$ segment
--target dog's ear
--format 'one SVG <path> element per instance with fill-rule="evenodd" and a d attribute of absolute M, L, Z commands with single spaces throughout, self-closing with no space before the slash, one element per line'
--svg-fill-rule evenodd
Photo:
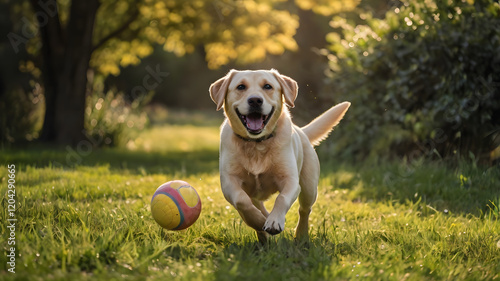
<path fill-rule="evenodd" d="M 227 73 L 228 74 L 222 78 L 221 78 L 212 84 L 211 85 L 209 89 L 209 92 L 212 99 L 217 106 L 217 111 L 218 111 L 223 107 L 226 94 L 227 94 L 228 87 L 232 77 L 236 71 L 234 69 Z"/>
<path fill-rule="evenodd" d="M 273 69 L 271 71 L 281 85 L 283 94 L 287 105 L 292 108 L 294 107 L 294 102 L 298 94 L 298 85 L 296 81 L 289 77 L 284 75 L 281 75 L 277 70 Z"/>

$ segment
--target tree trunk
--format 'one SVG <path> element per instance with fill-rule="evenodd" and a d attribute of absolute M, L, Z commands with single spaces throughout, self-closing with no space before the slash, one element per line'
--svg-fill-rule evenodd
<path fill-rule="evenodd" d="M 32 0 L 31 2 L 39 21 L 39 26 L 42 43 L 43 69 L 43 76 L 46 100 L 46 109 L 41 136 L 41 140 L 66 145 L 76 145 L 85 138 L 84 127 L 85 101 L 87 86 L 87 72 L 92 51 L 92 39 L 95 17 L 99 4 L 99 0 L 72 1 L 69 20 L 65 30 L 61 26 L 55 0 Z"/>

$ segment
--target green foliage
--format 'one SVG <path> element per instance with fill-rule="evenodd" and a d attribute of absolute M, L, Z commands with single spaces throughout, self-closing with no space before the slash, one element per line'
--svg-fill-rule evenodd
<path fill-rule="evenodd" d="M 351 121 L 343 131 L 341 143 L 346 146 L 345 153 L 364 155 L 405 155 L 412 157 L 433 154 L 443 157 L 472 152 L 480 159 L 495 147 L 494 140 L 499 134 L 500 111 L 500 5 L 495 1 L 488 0 L 468 1 L 438 1 L 420 0 L 403 2 L 402 6 L 387 12 L 384 19 L 376 19 L 367 14 L 360 15 L 366 24 L 354 26 L 339 18 L 333 20 L 331 25 L 339 31 L 331 34 L 327 38 L 330 42 L 330 82 L 344 98 L 352 101 L 353 105 L 347 116 Z"/>
<path fill-rule="evenodd" d="M 138 64 L 140 60 L 151 54 L 155 44 L 161 45 L 165 51 L 172 52 L 179 56 L 194 52 L 197 46 L 203 46 L 206 56 L 206 60 L 210 68 L 217 68 L 235 60 L 240 63 L 248 63 L 263 60 L 267 54 L 280 55 L 286 50 L 297 50 L 297 45 L 293 38 L 298 27 L 298 18 L 285 9 L 280 9 L 281 0 L 249 1 L 205 0 L 174 1 L 152 0 L 139 1 L 133 0 L 119 1 L 102 0 L 96 16 L 91 60 L 89 65 L 103 75 L 118 75 L 121 67 Z M 14 32 L 18 35 L 28 29 L 32 35 L 25 47 L 29 53 L 36 56 L 40 55 L 40 42 L 36 23 L 31 20 L 35 18 L 28 1 L 21 1 L 17 3 L 11 3 L 12 19 L 22 24 L 16 24 Z M 64 26 L 68 23 L 71 1 L 57 0 L 60 22 Z"/>
<path fill-rule="evenodd" d="M 298 18 L 289 12 L 276 7 L 281 1 L 277 0 L 255 1 L 194 0 L 186 1 L 169 1 L 148 0 L 140 2 L 132 1 L 122 1 L 118 5 L 113 1 L 103 1 L 97 16 L 96 25 L 96 44 L 117 30 L 126 27 L 119 35 L 104 43 L 93 55 L 91 65 L 102 73 L 117 75 L 122 67 L 132 64 L 137 64 L 141 59 L 153 52 L 152 44 L 161 44 L 165 51 L 172 52 L 179 56 L 194 52 L 197 46 L 203 46 L 207 63 L 210 68 L 217 68 L 232 61 L 246 63 L 264 60 L 267 54 L 281 54 L 286 50 L 296 50 L 297 46 L 293 38 L 298 25 Z"/>
<path fill-rule="evenodd" d="M 40 92 L 39 94 L 40 89 L 39 85 L 34 88 L 33 92 L 26 92 L 20 87 L 13 90 L 6 91 L 0 98 L 0 143 L 3 144 L 30 141 L 37 138 L 42 125 L 44 108 L 42 100 L 43 96 Z"/>
<path fill-rule="evenodd" d="M 30 149 L 0 151 L 0 165 L 16 164 L 16 182 L 16 274 L 7 273 L 6 254 L 0 255 L 2 278 L 8 280 L 256 280 L 348 280 L 362 277 L 373 280 L 494 280 L 500 277 L 500 224 L 494 208 L 498 203 L 499 169 L 484 170 L 472 165 L 464 165 L 454 170 L 435 164 L 406 165 L 399 163 L 385 163 L 378 165 L 338 166 L 323 160 L 317 201 L 311 215 L 310 241 L 306 243 L 293 241 L 293 229 L 298 219 L 298 204 L 294 204 L 287 215 L 285 231 L 272 239 L 268 245 L 259 245 L 254 231 L 245 225 L 238 214 L 225 200 L 220 189 L 216 138 L 218 134 L 217 126 L 198 128 L 187 126 L 156 128 L 141 133 L 138 139 L 159 140 L 150 146 L 137 140 L 137 151 L 133 152 L 115 148 L 97 149 L 85 153 L 77 166 L 64 163 L 68 152 L 38 147 Z M 155 189 L 162 183 L 173 179 L 183 179 L 192 184 L 200 194 L 203 206 L 200 218 L 193 226 L 183 231 L 165 231 L 156 224 L 150 213 L 150 201 Z M 164 136 L 176 133 L 190 138 L 188 146 L 183 146 L 184 138 L 171 136 L 163 143 Z M 7 187 L 7 168 L 0 170 L 0 184 Z M 7 193 L 3 191 L 0 207 L 7 211 Z M 4 223 L 0 225 L 0 237 L 7 237 L 9 230 Z M 201 151 L 194 140 L 207 143 Z M 7 212 L 1 211 L 0 220 L 6 222 Z M 172 143 L 166 150 L 163 144 Z"/>
<path fill-rule="evenodd" d="M 96 140 L 94 145 L 103 146 L 122 146 L 126 144 L 137 135 L 137 131 L 142 131 L 148 125 L 149 121 L 147 114 L 143 110 L 144 106 L 150 101 L 152 94 L 139 97 L 131 102 L 127 101 L 122 93 L 114 94 L 113 90 L 103 93 L 102 84 L 96 83 L 101 86 L 94 86 L 94 94 L 87 96 L 85 123 L 85 128 L 90 137 L 94 140 Z"/>
<path fill-rule="evenodd" d="M 354 10 L 361 1 L 362 0 L 351 0 L 347 1 L 343 0 L 300 0 L 295 0 L 296 4 L 302 9 L 307 10 L 312 10 L 316 13 L 321 15 L 328 16 L 342 12 L 350 11 Z"/>

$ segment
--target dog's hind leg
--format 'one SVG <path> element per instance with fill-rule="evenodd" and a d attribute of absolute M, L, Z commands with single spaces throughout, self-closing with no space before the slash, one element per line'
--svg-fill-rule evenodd
<path fill-rule="evenodd" d="M 236 209 L 247 225 L 248 225 L 258 231 L 262 231 L 266 218 L 262 212 L 262 211 L 255 207 L 252 203 L 250 198 L 243 192 L 241 192 L 241 198 L 240 196 L 234 205 Z"/>
<path fill-rule="evenodd" d="M 310 163 L 304 163 L 303 169 L 301 173 L 300 182 L 301 191 L 298 198 L 299 202 L 299 220 L 296 229 L 295 235 L 297 239 L 308 239 L 309 218 L 312 208 L 316 200 L 317 196 L 317 188 L 319 180 L 319 160 L 314 152 L 314 157 L 309 158 Z"/>
<path fill-rule="evenodd" d="M 300 204 L 299 211 L 299 220 L 296 229 L 295 235 L 297 239 L 308 238 L 309 218 L 310 212 L 311 214 L 312 207 L 316 200 L 317 192 L 316 186 L 312 192 L 301 192 L 298 199 Z"/>
<path fill-rule="evenodd" d="M 252 202 L 257 209 L 259 209 L 266 218 L 269 216 L 269 213 L 267 209 L 265 208 L 264 203 L 265 202 L 256 199 L 252 199 Z M 256 231 L 258 239 L 261 244 L 266 244 L 270 235 L 270 234 L 265 231 Z"/>
<path fill-rule="evenodd" d="M 252 204 L 253 202 L 254 206 L 258 208 L 266 218 L 269 216 L 269 213 L 267 209 L 266 208 L 265 209 L 264 202 L 256 199 L 252 199 Z"/>
<path fill-rule="evenodd" d="M 258 239 L 258 241 L 262 244 L 266 244 L 270 235 L 271 234 L 269 234 L 265 231 L 256 231 Z"/>

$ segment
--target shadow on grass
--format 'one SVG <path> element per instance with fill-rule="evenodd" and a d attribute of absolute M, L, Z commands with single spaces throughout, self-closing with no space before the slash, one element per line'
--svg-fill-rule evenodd
<path fill-rule="evenodd" d="M 210 280 L 227 281 L 240 280 L 326 280 L 324 269 L 332 264 L 336 264 L 340 255 L 347 255 L 353 253 L 351 246 L 346 243 L 337 244 L 325 237 L 316 236 L 310 240 L 297 242 L 289 236 L 285 237 L 278 235 L 270 240 L 267 244 L 263 245 L 256 240 L 256 236 L 244 234 L 236 239 L 226 240 L 220 233 L 213 236 L 202 236 L 198 241 L 212 241 L 204 245 L 200 252 L 200 246 L 196 246 L 197 240 L 192 242 L 188 248 L 175 243 L 167 248 L 163 254 L 179 262 L 185 262 L 185 257 L 195 257 L 201 260 L 208 259 L 211 276 Z M 165 241 L 172 242 L 167 237 Z"/>
<path fill-rule="evenodd" d="M 442 163 L 428 162 L 416 162 L 411 164 L 392 162 L 385 162 L 372 165 L 367 163 L 342 165 L 321 154 L 322 172 L 319 191 L 326 189 L 326 193 L 332 193 L 340 189 L 348 191 L 346 197 L 354 202 L 382 202 L 406 204 L 420 204 L 423 211 L 470 214 L 483 216 L 498 208 L 500 204 L 500 167 L 478 167 L 467 162 L 459 163 L 453 168 Z M 17 148 L 0 151 L 0 161 L 1 165 L 14 164 L 19 166 L 54 167 L 70 169 L 76 166 L 109 166 L 110 170 L 120 172 L 125 171 L 135 174 L 169 174 L 188 175 L 202 173 L 218 173 L 218 150 L 158 152 L 131 151 L 123 149 L 93 149 L 89 151 L 66 150 L 40 146 L 21 149 Z"/>
<path fill-rule="evenodd" d="M 38 146 L 25 149 L 12 149 L 1 151 L 0 162 L 2 165 L 13 164 L 20 166 L 50 167 L 68 169 L 74 168 L 76 166 L 90 166 L 109 165 L 111 171 L 126 170 L 131 173 L 143 174 L 162 173 L 187 175 L 201 173 L 211 173 L 218 172 L 218 150 L 206 150 L 181 152 L 177 151 L 173 152 L 155 152 L 133 151 L 122 149 L 93 149 L 89 151 L 82 151 L 57 149 Z"/>
<path fill-rule="evenodd" d="M 341 165 L 326 161 L 322 161 L 322 178 L 329 189 L 328 192 L 333 192 L 340 189 L 347 190 L 347 197 L 354 202 L 385 202 L 405 204 L 420 204 L 423 211 L 435 212 L 469 214 L 481 216 L 488 215 L 500 200 L 500 166 L 486 167 L 480 167 L 465 161 L 452 166 L 442 162 L 430 162 L 422 161 L 410 164 L 393 162 L 378 163 L 374 165 L 364 163 L 359 165 Z"/>
<path fill-rule="evenodd" d="M 326 239 L 315 239 L 308 242 L 298 242 L 280 237 L 277 240 L 271 240 L 267 245 L 262 245 L 257 242 L 248 242 L 241 244 L 232 244 L 226 247 L 219 258 L 217 270 L 214 274 L 215 280 L 314 280 L 320 277 L 323 272 L 323 268 L 331 264 L 338 254 L 339 247 Z"/>

